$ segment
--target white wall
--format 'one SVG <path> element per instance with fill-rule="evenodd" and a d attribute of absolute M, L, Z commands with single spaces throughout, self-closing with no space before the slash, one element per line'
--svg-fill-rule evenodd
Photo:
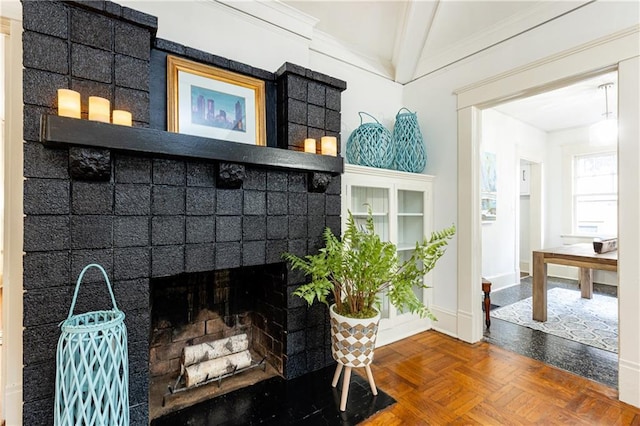
<path fill-rule="evenodd" d="M 492 292 L 519 283 L 520 246 L 519 241 L 520 228 L 519 211 L 520 190 L 519 179 L 521 153 L 535 151 L 542 153 L 546 150 L 547 136 L 545 132 L 501 113 L 493 109 L 487 109 L 482 112 L 482 136 L 481 151 L 496 153 L 497 205 L 496 222 L 482 223 L 482 276 L 492 281 Z"/>
<path fill-rule="evenodd" d="M 520 212 L 520 228 L 519 232 L 520 238 L 520 245 L 519 243 L 520 253 L 519 257 L 520 263 L 520 271 L 531 274 L 531 267 L 529 259 L 531 250 L 529 235 L 530 233 L 529 223 L 530 217 L 530 197 L 527 195 L 521 195 L 519 200 Z"/>
<path fill-rule="evenodd" d="M 507 41 L 406 85 L 404 91 L 404 102 L 410 109 L 417 110 L 421 127 L 426 135 L 427 149 L 429 158 L 426 173 L 437 176 L 434 200 L 435 207 L 434 227 L 438 229 L 457 221 L 458 206 L 456 196 L 458 188 L 457 151 L 457 108 L 455 91 L 463 87 L 528 64 L 590 41 L 638 24 L 638 5 L 634 2 L 595 2 L 513 38 Z M 449 255 L 458 248 L 455 240 L 450 247 L 450 252 L 442 258 L 433 273 L 435 307 L 448 312 L 456 312 L 458 303 L 457 286 L 459 265 L 455 256 Z M 455 335 L 456 330 L 447 330 Z"/>
<path fill-rule="evenodd" d="M 330 57 L 319 52 L 311 52 L 309 68 L 343 80 L 347 82 L 347 90 L 342 93 L 341 132 L 342 148 L 341 152 L 345 155 L 346 149 L 346 143 L 351 132 L 361 124 L 358 112 L 362 111 L 370 114 L 391 131 L 395 121 L 395 115 L 402 106 L 402 85 Z M 363 123 L 374 122 L 371 118 L 364 115 Z"/>
<path fill-rule="evenodd" d="M 294 33 L 220 3 L 212 1 L 178 1 L 135 0 L 118 2 L 123 5 L 158 17 L 158 26 L 157 37 L 165 39 L 274 72 L 285 62 L 290 62 L 305 66 L 308 62 L 308 41 L 303 34 Z M 265 14 L 271 9 L 265 7 L 261 12 Z"/>

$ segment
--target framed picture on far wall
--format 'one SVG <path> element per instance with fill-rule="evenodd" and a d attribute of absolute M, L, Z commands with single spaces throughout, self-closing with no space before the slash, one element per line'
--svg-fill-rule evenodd
<path fill-rule="evenodd" d="M 167 56 L 168 131 L 205 137 L 232 142 L 260 145 L 266 145 L 265 114 L 265 81 L 173 56 Z"/>
<path fill-rule="evenodd" d="M 491 223 L 496 221 L 497 217 L 497 193 L 496 158 L 496 153 L 482 152 L 481 163 L 481 205 L 482 223 Z"/>

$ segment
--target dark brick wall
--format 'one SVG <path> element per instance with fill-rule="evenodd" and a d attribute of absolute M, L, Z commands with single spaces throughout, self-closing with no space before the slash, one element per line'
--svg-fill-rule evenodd
<path fill-rule="evenodd" d="M 150 279 L 184 273 L 280 262 L 282 252 L 289 251 L 302 255 L 318 251 L 324 226 L 340 232 L 340 177 L 333 177 L 325 193 L 308 192 L 307 173 L 248 167 L 241 189 L 220 189 L 216 183 L 217 163 L 169 158 L 149 158 L 110 152 L 110 174 L 99 183 L 70 177 L 69 150 L 45 148 L 39 141 L 39 122 L 41 114 L 55 114 L 56 89 L 68 87 L 82 94 L 82 114 L 86 120 L 88 95 L 109 97 L 113 108 L 127 109 L 133 112 L 134 125 L 164 128 L 166 108 L 166 87 L 148 76 L 166 73 L 162 59 L 167 52 L 257 76 L 268 81 L 267 105 L 271 105 L 267 118 L 268 144 L 296 148 L 296 143 L 281 144 L 282 140 L 293 140 L 291 123 L 304 125 L 298 111 L 281 112 L 289 96 L 305 86 L 305 101 L 313 118 L 305 120 L 309 137 L 319 131 L 339 136 L 339 94 L 345 83 L 289 64 L 278 75 L 176 44 L 155 40 L 156 18 L 108 1 L 23 1 L 24 97 L 24 342 L 24 425 L 52 425 L 55 378 L 55 349 L 60 332 L 58 324 L 67 316 L 78 272 L 88 263 L 100 263 L 110 276 L 119 308 L 125 311 L 129 345 L 131 425 L 148 424 L 149 289 Z M 292 378 L 332 363 L 329 346 L 327 311 L 323 305 L 310 308 L 291 293 L 305 278 L 289 271 L 286 286 L 280 294 L 287 297 L 283 325 L 285 353 L 283 369 L 285 377 Z M 109 297 L 101 277 L 93 270 L 86 275 L 76 307 L 77 313 L 109 308 Z M 315 107 L 325 108 L 323 115 Z"/>
<path fill-rule="evenodd" d="M 304 150 L 304 138 L 314 138 L 319 148 L 321 136 L 336 136 L 338 140 L 337 147 L 340 154 L 341 106 L 341 92 L 346 89 L 346 82 L 337 79 L 302 67 L 291 63 L 286 63 L 277 71 L 278 91 L 279 135 L 278 146 L 289 149 Z"/>
<path fill-rule="evenodd" d="M 112 101 L 112 108 L 132 110 L 136 126 L 147 126 L 149 121 L 149 67 L 150 45 L 156 29 L 156 18 L 109 2 L 87 2 L 23 1 L 24 127 L 24 214 L 24 334 L 23 423 L 27 425 L 52 424 L 55 377 L 55 349 L 60 331 L 58 325 L 67 316 L 73 291 L 73 283 L 84 265 L 93 262 L 101 263 L 109 273 L 120 308 L 124 310 L 129 331 L 130 399 L 132 424 L 146 424 L 148 384 L 148 288 L 150 261 L 149 218 L 135 215 L 150 206 L 151 197 L 133 196 L 132 191 L 150 191 L 151 174 L 146 180 L 137 160 L 116 156 L 119 178 L 99 183 L 71 180 L 68 171 L 69 155 L 67 150 L 49 150 L 39 142 L 39 122 L 41 114 L 55 114 L 57 88 L 71 88 L 82 93 L 82 114 L 86 119 L 88 95 L 104 96 Z M 95 272 L 90 272 L 80 293 L 75 312 L 107 308 L 110 304 L 105 286 Z M 144 160 L 148 166 L 151 172 L 151 160 Z"/>

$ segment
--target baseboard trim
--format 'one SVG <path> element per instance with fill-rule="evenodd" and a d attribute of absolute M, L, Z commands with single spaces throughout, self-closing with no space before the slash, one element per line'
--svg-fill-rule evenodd
<path fill-rule="evenodd" d="M 640 383 L 640 364 L 624 360 L 620 358 L 619 361 L 619 371 L 618 378 L 619 400 L 636 407 L 640 408 L 640 386 L 637 385 Z"/>
<path fill-rule="evenodd" d="M 435 306 L 431 306 L 430 309 L 434 315 L 438 320 L 432 322 L 432 328 L 437 331 L 450 336 L 457 338 L 457 317 L 455 312 L 439 307 Z"/>
<path fill-rule="evenodd" d="M 501 289 L 506 288 L 519 284 L 520 282 L 519 274 L 515 272 L 510 272 L 508 273 L 490 276 L 484 276 L 483 278 L 487 279 L 492 283 L 491 290 L 496 291 Z"/>
<path fill-rule="evenodd" d="M 389 330 L 380 331 L 378 335 L 376 343 L 376 347 L 381 347 L 398 341 L 414 335 L 428 330 L 432 328 L 432 326 L 424 325 L 424 321 L 421 321 L 421 324 L 415 324 L 403 329 L 399 332 L 390 333 Z"/>

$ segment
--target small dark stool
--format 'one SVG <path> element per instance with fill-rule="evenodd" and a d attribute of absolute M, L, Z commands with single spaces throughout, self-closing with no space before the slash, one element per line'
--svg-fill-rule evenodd
<path fill-rule="evenodd" d="M 482 278 L 482 290 L 484 294 L 484 301 L 485 321 L 487 329 L 489 329 L 491 324 L 490 315 L 490 310 L 491 302 L 490 297 L 491 287 L 492 283 L 484 278 Z"/>

